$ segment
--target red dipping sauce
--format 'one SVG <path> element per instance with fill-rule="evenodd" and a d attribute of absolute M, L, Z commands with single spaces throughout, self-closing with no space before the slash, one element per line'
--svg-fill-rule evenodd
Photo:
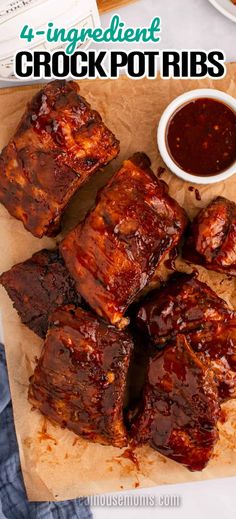
<path fill-rule="evenodd" d="M 229 168 L 236 160 L 236 113 L 229 107 L 222 102 L 208 98 L 198 98 L 184 105 L 177 110 L 170 119 L 167 129 L 166 135 L 167 147 L 173 161 L 184 171 L 191 174 L 201 176 L 209 176 L 218 174 Z"/>

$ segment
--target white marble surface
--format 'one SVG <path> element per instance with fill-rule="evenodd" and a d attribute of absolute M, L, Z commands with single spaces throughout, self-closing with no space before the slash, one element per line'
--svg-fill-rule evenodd
<path fill-rule="evenodd" d="M 141 494 L 142 496 L 146 493 L 153 496 L 170 495 L 177 495 L 181 497 L 181 506 L 178 508 L 171 508 L 151 507 L 147 508 L 129 507 L 125 508 L 113 507 L 91 507 L 93 513 L 94 519 L 214 519 L 233 519 L 235 516 L 235 503 L 234 499 L 236 478 L 228 478 L 226 479 L 221 479 L 204 482 L 189 483 L 178 485 L 174 485 L 162 486 L 146 490 L 144 489 L 132 491 L 132 493 Z"/>
<path fill-rule="evenodd" d="M 226 57 L 228 61 L 236 59 L 236 48 L 235 44 L 236 28 L 236 24 L 225 17 L 221 14 L 206 0 L 140 0 L 135 3 L 123 8 L 119 9 L 120 14 L 127 24 L 134 25 L 146 25 L 154 15 L 162 17 L 162 38 L 157 47 L 161 49 L 167 49 L 171 48 L 182 49 L 221 49 L 226 53 Z M 102 16 L 102 25 L 109 25 L 110 12 Z M 114 48 L 120 48 L 120 44 L 113 44 Z"/>

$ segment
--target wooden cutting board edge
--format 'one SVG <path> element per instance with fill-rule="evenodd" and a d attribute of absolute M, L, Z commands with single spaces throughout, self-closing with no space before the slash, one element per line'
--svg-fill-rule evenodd
<path fill-rule="evenodd" d="M 100 13 L 102 13 L 113 10 L 118 8 L 123 7 L 131 3 L 133 3 L 138 0 L 97 0 L 97 2 L 98 8 Z"/>

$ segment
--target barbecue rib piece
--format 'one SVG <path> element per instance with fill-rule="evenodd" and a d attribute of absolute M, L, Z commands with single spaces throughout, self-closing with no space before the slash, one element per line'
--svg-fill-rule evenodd
<path fill-rule="evenodd" d="M 236 397 L 236 312 L 232 311 L 223 300 L 216 295 L 207 285 L 197 280 L 193 275 L 179 274 L 173 277 L 166 287 L 154 292 L 141 304 L 137 316 L 137 325 L 150 339 L 155 346 L 160 347 L 175 339 L 177 334 L 185 334 L 190 345 L 203 363 L 211 366 L 218 378 L 220 397 L 224 400 L 231 397 Z"/>
<path fill-rule="evenodd" d="M 99 194 L 96 207 L 88 214 L 84 221 L 68 234 L 61 244 L 60 249 L 69 270 L 75 279 L 78 290 L 96 312 L 121 328 L 127 324 L 127 319 L 123 317 L 126 309 L 148 282 L 159 263 L 167 253 L 179 243 L 187 222 L 187 218 L 183 209 L 168 194 L 168 189 L 165 183 L 156 178 L 150 168 L 150 159 L 143 153 L 136 153 L 128 160 L 124 161 L 123 165 Z"/>
<path fill-rule="evenodd" d="M 208 269 L 228 273 L 232 275 L 236 275 L 236 204 L 222 197 L 218 197 L 205 208 L 201 210 L 194 220 L 189 231 L 189 235 L 183 248 L 183 257 L 188 261 L 202 265 Z"/>
<path fill-rule="evenodd" d="M 150 361 L 147 380 L 144 389 L 143 400 L 131 427 L 131 434 L 137 444 L 149 443 L 153 448 L 168 457 L 183 464 L 192 471 L 201 470 L 206 466 L 212 454 L 214 446 L 218 438 L 217 421 L 219 417 L 219 409 L 217 388 L 214 378 L 214 373 L 203 364 L 190 348 L 184 336 L 178 335 L 175 343 L 167 347 Z"/>
<path fill-rule="evenodd" d="M 123 421 L 123 404 L 127 373 L 133 344 L 129 335 L 101 322 L 90 313 L 78 308 L 68 306 L 64 308 L 57 309 L 51 317 L 52 326 L 48 332 L 43 351 L 30 383 L 29 394 L 29 399 L 31 403 L 50 419 L 91 441 L 107 445 L 122 447 L 127 444 L 127 434 Z"/>
<path fill-rule="evenodd" d="M 22 221 L 26 229 L 38 237 L 54 235 L 59 231 L 62 213 L 72 196 L 85 181 L 99 168 L 103 166 L 116 157 L 119 151 L 119 144 L 115 137 L 104 124 L 98 112 L 91 109 L 89 104 L 79 94 L 79 87 L 75 82 L 55 81 L 48 84 L 34 96 L 20 122 L 15 134 L 0 156 L 0 200 L 5 206 L 11 215 Z"/>
<path fill-rule="evenodd" d="M 36 253 L 29 259 L 12 267 L 10 270 L 2 274 L 0 278 L 0 283 L 3 285 L 12 301 L 23 323 L 41 337 L 45 337 L 48 326 L 48 317 L 57 306 L 68 304 L 81 304 L 81 297 L 75 289 L 73 280 L 70 275 L 58 250 L 44 250 Z"/>

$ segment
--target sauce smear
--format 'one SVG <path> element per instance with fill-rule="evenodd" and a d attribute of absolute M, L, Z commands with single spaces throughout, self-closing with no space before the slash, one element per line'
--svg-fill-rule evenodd
<path fill-rule="evenodd" d="M 220 173 L 232 165 L 236 159 L 236 115 L 234 111 L 222 102 L 208 98 L 199 98 L 184 105 L 174 113 L 169 122 L 166 135 L 168 150 L 174 161 L 181 169 L 191 174 L 202 176 L 208 176 Z"/>

